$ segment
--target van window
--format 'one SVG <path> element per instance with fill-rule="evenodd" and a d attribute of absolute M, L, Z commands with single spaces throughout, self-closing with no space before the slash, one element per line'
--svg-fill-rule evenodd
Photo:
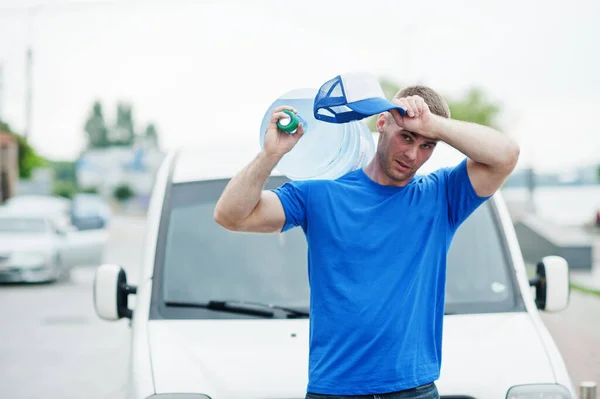
<path fill-rule="evenodd" d="M 213 219 L 214 207 L 227 182 L 226 180 L 211 181 L 175 184 L 171 188 L 160 229 L 155 270 L 151 317 L 168 318 L 240 318 L 248 316 L 191 307 L 177 308 L 163 306 L 165 302 L 203 304 L 210 300 L 229 300 L 266 303 L 306 310 L 309 305 L 309 290 L 307 274 L 307 244 L 303 231 L 297 227 L 284 233 L 264 234 L 232 232 L 221 227 Z M 516 310 L 519 306 L 507 251 L 491 200 L 475 211 L 458 230 L 448 255 L 446 313 L 502 312 Z M 276 187 L 286 182 L 285 178 L 271 177 L 266 188 Z"/>

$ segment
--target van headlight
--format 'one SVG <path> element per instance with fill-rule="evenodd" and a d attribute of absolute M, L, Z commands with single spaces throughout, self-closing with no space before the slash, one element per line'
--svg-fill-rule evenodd
<path fill-rule="evenodd" d="M 158 394 L 152 395 L 146 398 L 147 399 L 211 399 L 210 397 L 202 394 L 182 393 L 173 393 L 171 394 Z"/>
<path fill-rule="evenodd" d="M 564 386 L 556 384 L 532 384 L 530 385 L 520 385 L 511 387 L 507 393 L 506 399 L 571 399 L 570 393 Z"/>

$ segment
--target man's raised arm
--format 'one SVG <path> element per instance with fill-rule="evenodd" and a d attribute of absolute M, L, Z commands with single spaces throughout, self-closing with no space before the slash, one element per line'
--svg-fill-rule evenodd
<path fill-rule="evenodd" d="M 434 125 L 436 130 L 435 135 L 448 144 L 460 151 L 468 157 L 467 164 L 468 175 L 475 191 L 480 197 L 487 197 L 493 195 L 500 187 L 516 166 L 520 153 L 520 149 L 517 143 L 505 134 L 499 132 L 492 128 L 468 122 L 442 118 L 436 118 L 438 123 Z"/>
<path fill-rule="evenodd" d="M 214 215 L 215 221 L 227 229 L 235 231 L 272 232 L 280 230 L 286 220 L 283 208 L 276 194 L 269 191 L 263 190 L 266 181 L 278 160 L 262 150 L 255 159 L 229 182 L 216 205 Z"/>
<path fill-rule="evenodd" d="M 264 139 L 264 147 L 252 162 L 234 177 L 230 181 L 224 190 L 216 205 L 214 212 L 214 220 L 225 228 L 235 231 L 260 232 L 275 232 L 281 230 L 285 222 L 285 213 L 281 202 L 276 194 L 270 191 L 264 190 L 265 183 L 272 171 L 284 154 L 291 150 L 304 133 L 302 125 L 298 126 L 298 130 L 294 135 L 280 132 L 275 124 L 279 119 L 288 117 L 281 110 L 285 109 L 296 112 L 292 107 L 278 107 L 274 112 Z"/>
<path fill-rule="evenodd" d="M 468 156 L 467 167 L 469 178 L 476 193 L 481 197 L 489 197 L 497 191 L 516 166 L 520 152 L 518 144 L 509 137 L 492 128 L 477 124 L 442 117 L 431 113 L 428 106 L 422 98 L 417 95 L 393 100 L 408 111 L 406 116 L 400 115 L 396 110 L 392 110 L 392 114 L 397 124 L 405 129 L 429 138 L 443 141 Z"/>

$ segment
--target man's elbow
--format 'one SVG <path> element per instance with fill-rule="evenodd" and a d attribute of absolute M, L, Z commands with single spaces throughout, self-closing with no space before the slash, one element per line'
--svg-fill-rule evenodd
<path fill-rule="evenodd" d="M 506 172 L 508 174 L 512 173 L 518 162 L 520 154 L 520 147 L 516 141 L 510 140 L 507 146 L 503 163 L 503 168 Z"/>
<path fill-rule="evenodd" d="M 228 230 L 235 231 L 240 230 L 240 224 L 230 217 L 227 213 L 222 210 L 217 206 L 214 211 L 213 217 L 215 222 L 223 227 Z"/>

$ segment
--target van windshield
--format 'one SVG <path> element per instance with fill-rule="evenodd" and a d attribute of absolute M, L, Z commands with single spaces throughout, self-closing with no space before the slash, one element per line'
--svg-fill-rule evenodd
<path fill-rule="evenodd" d="M 164 305 L 169 303 L 190 304 L 205 304 L 212 300 L 238 301 L 271 304 L 307 311 L 309 306 L 309 290 L 307 272 L 307 244 L 302 228 L 294 228 L 284 233 L 264 234 L 232 232 L 221 227 L 213 219 L 214 207 L 228 180 L 173 184 L 161 223 L 156 260 L 151 318 L 244 318 L 248 315 L 216 312 L 205 308 L 189 306 L 171 307 Z M 446 306 L 446 313 L 450 314 L 512 311 L 518 308 L 510 262 L 492 203 L 488 202 L 475 211 L 457 231 L 448 256 Z M 284 183 L 288 179 L 272 176 L 265 188 L 274 188 Z"/>

